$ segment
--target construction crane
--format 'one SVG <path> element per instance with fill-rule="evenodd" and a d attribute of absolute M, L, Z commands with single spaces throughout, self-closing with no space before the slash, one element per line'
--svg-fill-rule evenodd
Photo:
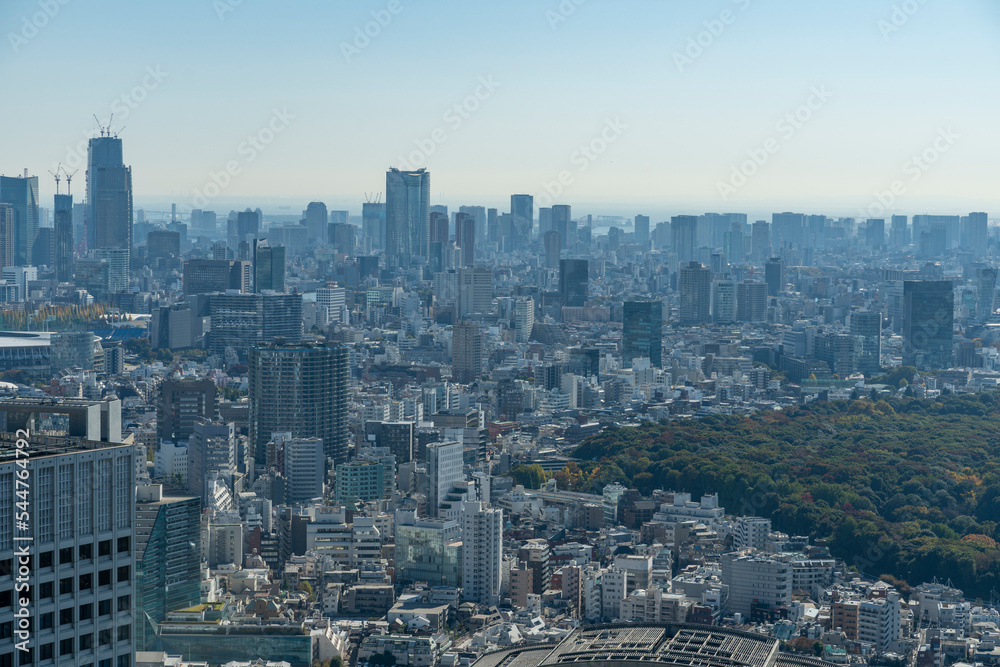
<path fill-rule="evenodd" d="M 78 168 L 71 173 L 64 168 L 62 168 L 64 174 L 67 182 L 67 194 L 71 196 L 71 182 L 72 178 L 79 170 Z M 58 188 L 58 176 L 57 178 L 57 190 Z"/>
<path fill-rule="evenodd" d="M 59 191 L 61 178 L 60 171 L 61 167 L 61 163 L 58 163 L 56 171 L 49 170 L 49 172 L 54 178 L 56 185 L 56 195 L 59 195 Z"/>

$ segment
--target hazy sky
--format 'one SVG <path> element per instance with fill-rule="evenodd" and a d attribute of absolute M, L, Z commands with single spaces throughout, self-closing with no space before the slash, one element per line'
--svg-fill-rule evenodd
<path fill-rule="evenodd" d="M 560 203 L 620 214 L 789 209 L 856 215 L 895 183 L 898 212 L 997 210 L 1000 86 L 1000 4 L 993 0 L 842 0 L 831 2 L 793 0 L 593 0 L 473 2 L 416 0 L 161 0 L 2 0 L 0 18 L 6 36 L 0 50 L 4 127 L 0 172 L 43 175 L 42 201 L 50 206 L 53 182 L 46 172 L 57 162 L 79 162 L 75 146 L 114 112 L 133 171 L 137 205 L 176 201 L 179 209 L 231 207 L 284 196 L 295 212 L 315 197 L 358 212 L 365 193 L 384 191 L 386 167 L 421 164 L 431 169 L 433 203 L 506 205 L 511 192 L 541 195 L 562 176 Z M 366 27 L 375 37 L 356 38 Z"/>

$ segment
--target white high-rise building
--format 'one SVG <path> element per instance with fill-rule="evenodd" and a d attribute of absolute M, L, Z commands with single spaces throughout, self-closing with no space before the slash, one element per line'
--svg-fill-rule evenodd
<path fill-rule="evenodd" d="M 324 315 L 326 324 L 334 322 L 345 322 L 346 293 L 346 289 L 342 287 L 334 287 L 332 288 L 320 288 L 316 290 L 316 295 L 317 305 Z"/>
<path fill-rule="evenodd" d="M 729 611 L 741 613 L 748 618 L 751 614 L 754 603 L 775 607 L 792 604 L 793 568 L 789 562 L 774 557 L 756 556 L 745 556 L 734 552 L 723 555 L 721 561 L 722 583 L 729 586 Z"/>
<path fill-rule="evenodd" d="M 319 438 L 292 438 L 284 443 L 285 471 L 287 481 L 286 490 L 286 497 L 289 502 L 304 502 L 323 496 L 323 479 L 325 468 L 323 444 L 323 440 Z"/>
<path fill-rule="evenodd" d="M 721 324 L 730 324 L 736 322 L 736 313 L 737 293 L 736 281 L 730 278 L 721 278 L 714 281 L 712 292 L 712 315 L 715 322 Z"/>
<path fill-rule="evenodd" d="M 771 520 L 762 517 L 742 516 L 737 518 L 733 538 L 733 546 L 737 549 L 751 548 L 760 551 L 765 551 L 767 543 L 768 536 L 771 531 Z"/>
<path fill-rule="evenodd" d="M 481 502 L 464 502 L 463 507 L 462 592 L 462 598 L 484 604 L 494 605 L 499 601 L 502 572 L 503 510 L 498 508 L 487 508 Z"/>
<path fill-rule="evenodd" d="M 428 515 L 432 517 L 440 517 L 441 504 L 455 483 L 463 479 L 463 446 L 461 442 L 452 441 L 448 442 L 429 443 L 426 448 L 428 483 Z"/>
<path fill-rule="evenodd" d="M 515 303 L 514 315 L 515 325 L 515 339 L 517 343 L 528 343 L 533 328 L 535 304 L 533 299 L 531 297 L 519 299 Z"/>

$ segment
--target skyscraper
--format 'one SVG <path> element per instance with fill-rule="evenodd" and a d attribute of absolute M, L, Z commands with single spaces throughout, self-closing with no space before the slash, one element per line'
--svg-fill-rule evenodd
<path fill-rule="evenodd" d="M 672 249 L 677 254 L 679 262 L 686 262 L 694 260 L 698 234 L 698 216 L 682 215 L 671 217 L 671 237 Z"/>
<path fill-rule="evenodd" d="M 16 266 L 15 261 L 14 222 L 17 214 L 13 206 L 5 203 L 0 203 L 0 268 L 12 267 Z"/>
<path fill-rule="evenodd" d="M 534 322 L 534 311 L 535 307 L 534 300 L 529 297 L 516 299 L 514 311 L 515 327 L 515 340 L 519 343 L 527 343 L 531 335 Z"/>
<path fill-rule="evenodd" d="M 561 259 L 559 263 L 560 273 L 560 292 L 563 305 L 569 307 L 584 307 L 589 296 L 589 260 L 583 259 Z"/>
<path fill-rule="evenodd" d="M 307 231 L 307 238 L 308 242 L 321 246 L 326 245 L 327 241 L 327 236 L 328 214 L 326 205 L 322 202 L 310 202 L 303 214 Z"/>
<path fill-rule="evenodd" d="M 188 491 L 205 502 L 210 488 L 208 483 L 212 480 L 217 479 L 225 482 L 232 492 L 232 480 L 237 470 L 237 443 L 234 423 L 201 419 L 197 419 L 188 442 Z"/>
<path fill-rule="evenodd" d="M 679 320 L 680 324 L 696 324 L 708 322 L 710 318 L 711 290 L 711 283 L 712 275 L 710 269 L 695 261 L 681 263 L 679 282 L 680 299 Z"/>
<path fill-rule="evenodd" d="M 767 287 L 767 296 L 778 296 L 784 289 L 785 280 L 784 275 L 784 265 L 782 259 L 775 257 L 768 260 L 765 265 L 765 283 Z"/>
<path fill-rule="evenodd" d="M 216 384 L 211 380 L 179 380 L 170 378 L 163 381 L 160 386 L 160 394 L 157 406 L 157 436 L 160 441 L 176 441 L 188 439 L 194 431 L 195 425 L 199 419 L 214 419 L 218 414 Z"/>
<path fill-rule="evenodd" d="M 473 314 L 488 314 L 492 309 L 492 270 L 488 267 L 467 267 L 459 269 L 458 276 L 458 318 L 463 319 Z"/>
<path fill-rule="evenodd" d="M 426 448 L 426 457 L 428 481 L 427 505 L 428 517 L 442 517 L 441 506 L 455 483 L 463 479 L 463 446 L 461 442 L 455 441 L 429 443 Z"/>
<path fill-rule="evenodd" d="M 543 236 L 544 261 L 546 268 L 558 268 L 560 258 L 562 243 L 562 235 L 557 231 L 547 231 Z"/>
<path fill-rule="evenodd" d="M 662 301 L 645 301 L 643 302 L 625 302 L 623 306 L 623 337 L 622 360 L 624 367 L 630 367 L 635 358 L 649 358 L 652 366 L 659 368 L 662 364 Z"/>
<path fill-rule="evenodd" d="M 882 318 L 881 313 L 874 311 L 861 310 L 850 313 L 850 332 L 857 340 L 855 348 L 857 352 L 857 358 L 853 365 L 856 370 L 870 376 L 878 374 L 881 368 L 881 338 Z"/>
<path fill-rule="evenodd" d="M 559 232 L 561 236 L 561 249 L 567 249 L 570 243 L 569 239 L 571 227 L 571 207 L 568 205 L 554 205 L 552 208 L 551 230 Z"/>
<path fill-rule="evenodd" d="M 650 237 L 650 220 L 649 216 L 641 215 L 636 215 L 634 219 L 634 234 L 636 243 L 643 245 L 648 244 Z"/>
<path fill-rule="evenodd" d="M 377 202 L 364 202 L 362 210 L 362 230 L 364 238 L 368 239 L 371 243 L 370 250 L 376 250 L 381 249 L 385 246 L 386 228 L 386 207 L 385 203 Z"/>
<path fill-rule="evenodd" d="M 918 370 L 945 369 L 952 365 L 953 357 L 954 292 L 952 282 L 947 280 L 921 281 L 905 280 L 903 286 L 903 338 L 902 365 L 915 366 Z"/>
<path fill-rule="evenodd" d="M 462 384 L 473 383 L 482 376 L 482 363 L 483 347 L 482 334 L 477 323 L 469 321 L 461 321 L 454 324 L 452 328 L 452 380 Z"/>
<path fill-rule="evenodd" d="M 103 135 L 90 139 L 87 174 L 88 232 L 88 249 L 125 249 L 129 254 L 129 260 L 126 265 L 130 268 L 130 255 L 133 245 L 133 208 L 131 167 L 124 166 L 122 140 L 115 136 Z"/>
<path fill-rule="evenodd" d="M 482 502 L 464 502 L 462 508 L 463 538 L 462 561 L 462 598 L 489 605 L 496 604 L 499 599 L 502 573 L 503 521 L 503 510 L 498 508 L 487 508 Z"/>
<path fill-rule="evenodd" d="M 254 244 L 253 255 L 254 291 L 259 293 L 269 289 L 280 293 L 285 291 L 285 247 L 280 245 L 270 245 L 267 239 L 257 239 Z"/>
<path fill-rule="evenodd" d="M 976 270 L 976 318 L 981 322 L 985 323 L 990 321 L 994 310 L 998 270 L 994 267 L 978 267 Z"/>
<path fill-rule="evenodd" d="M 736 321 L 736 311 L 737 291 L 735 279 L 723 277 L 714 280 L 712 290 L 712 313 L 713 321 L 719 324 L 730 324 Z"/>
<path fill-rule="evenodd" d="M 751 236 L 751 253 L 753 262 L 757 265 L 763 264 L 771 254 L 770 224 L 765 221 L 757 221 L 752 225 Z"/>
<path fill-rule="evenodd" d="M 470 267 L 475 265 L 476 257 L 476 222 L 472 215 L 465 213 L 457 213 L 455 220 L 455 225 L 456 243 L 461 249 L 461 266 Z"/>
<path fill-rule="evenodd" d="M 430 231 L 430 174 L 424 169 L 413 171 L 403 171 L 393 168 L 386 173 L 386 247 L 387 263 L 390 270 L 404 268 L 409 268 L 411 264 L 425 264 L 429 255 Z"/>
<path fill-rule="evenodd" d="M 964 245 L 972 250 L 975 256 L 980 256 L 986 254 L 988 250 L 988 217 L 986 212 L 972 212 L 967 217 L 965 234 L 966 242 Z"/>
<path fill-rule="evenodd" d="M 767 318 L 767 286 L 763 283 L 746 280 L 737 285 L 737 312 L 736 317 L 738 322 L 763 323 Z"/>
<path fill-rule="evenodd" d="M 866 246 L 871 249 L 881 249 L 885 247 L 885 219 L 868 219 L 865 230 L 865 236 Z"/>
<path fill-rule="evenodd" d="M 7 237 L 7 243 L 11 246 L 14 266 L 26 266 L 31 264 L 32 251 L 39 225 L 38 191 L 38 177 L 12 177 L 0 176 L 0 202 L 11 205 L 13 210 L 12 227 L 12 236 Z"/>
<path fill-rule="evenodd" d="M 344 347 L 272 346 L 251 348 L 249 365 L 250 407 L 249 421 L 250 439 L 258 463 L 265 463 L 267 442 L 274 432 L 290 432 L 297 438 L 314 437 L 323 438 L 325 455 L 336 464 L 347 461 L 348 431 L 348 350 Z"/>
<path fill-rule="evenodd" d="M 904 215 L 892 215 L 889 237 L 890 246 L 894 250 L 900 250 L 910 242 L 908 231 L 908 218 Z"/>
<path fill-rule="evenodd" d="M 534 225 L 534 213 L 533 196 L 524 194 L 511 195 L 511 214 L 513 218 L 514 246 L 516 250 L 525 249 L 530 243 Z M 553 210 L 553 219 L 556 215 L 555 210 Z"/>
<path fill-rule="evenodd" d="M 291 438 L 284 442 L 284 466 L 286 478 L 286 498 L 289 503 L 307 502 L 323 496 L 323 481 L 325 477 L 324 452 L 324 441 L 319 438 Z"/>

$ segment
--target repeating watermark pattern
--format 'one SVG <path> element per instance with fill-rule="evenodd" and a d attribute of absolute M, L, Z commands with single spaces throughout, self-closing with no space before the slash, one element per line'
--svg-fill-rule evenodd
<path fill-rule="evenodd" d="M 567 188 L 573 185 L 577 175 L 586 172 L 594 162 L 607 152 L 610 146 L 617 141 L 628 127 L 618 116 L 613 119 L 607 119 L 598 134 L 572 152 L 569 158 L 569 164 L 576 169 L 561 169 L 552 181 L 546 180 L 540 184 L 544 192 L 535 196 L 535 201 L 539 207 L 548 207 L 564 193 Z"/>
<path fill-rule="evenodd" d="M 16 624 L 14 631 L 15 645 L 20 652 L 28 653 L 31 649 L 31 637 L 32 624 L 30 584 L 31 574 L 33 532 L 31 515 L 32 499 L 32 483 L 28 460 L 31 454 L 28 440 L 29 434 L 27 430 L 19 429 L 16 434 L 15 462 L 16 466 L 15 481 L 15 555 L 17 564 L 15 581 L 16 605 L 14 613 Z"/>
<path fill-rule="evenodd" d="M 684 69 L 693 64 L 722 36 L 727 27 L 735 23 L 739 17 L 739 13 L 727 8 L 721 11 L 717 17 L 703 21 L 704 29 L 688 38 L 685 48 L 681 51 L 674 51 L 673 56 L 674 62 L 679 72 L 683 73 Z M 751 0 L 732 0 L 740 12 L 745 11 L 751 5 Z"/>
<path fill-rule="evenodd" d="M 139 83 L 112 100 L 109 107 L 109 114 L 106 127 L 111 125 L 112 119 L 116 124 L 124 122 L 169 76 L 168 72 L 164 72 L 161 65 L 146 66 Z M 78 143 L 66 146 L 64 157 L 60 162 L 53 162 L 53 171 L 59 163 L 69 168 L 79 168 L 86 165 L 90 139 L 97 137 L 98 133 L 97 129 L 90 129 L 83 132 L 83 137 Z"/>
<path fill-rule="evenodd" d="M 8 33 L 8 40 L 14 52 L 17 53 L 33 39 L 58 15 L 63 7 L 69 4 L 72 0 L 40 0 L 37 4 L 38 10 L 27 16 L 22 17 L 20 30 Z"/>
<path fill-rule="evenodd" d="M 901 196 L 905 195 L 911 184 L 918 182 L 929 169 L 941 159 L 943 155 L 949 151 L 961 137 L 951 126 L 946 128 L 939 128 L 933 141 L 921 151 L 913 154 L 903 164 L 901 170 L 902 178 L 895 179 L 884 189 L 876 190 L 873 194 L 874 198 L 867 207 L 862 208 L 859 212 L 859 218 L 878 217 L 896 208 L 896 203 Z"/>
<path fill-rule="evenodd" d="M 236 149 L 239 159 L 231 159 L 218 171 L 209 171 L 208 179 L 202 187 L 193 190 L 192 208 L 202 208 L 232 184 L 233 179 L 241 174 L 244 168 L 256 160 L 278 136 L 288 128 L 295 116 L 285 108 L 280 110 L 276 108 L 272 112 L 271 118 L 258 130 L 239 143 Z"/>
<path fill-rule="evenodd" d="M 342 41 L 339 45 L 345 60 L 349 63 L 371 45 L 393 21 L 395 17 L 402 13 L 405 8 L 401 0 L 390 0 L 383 9 L 370 12 L 372 19 L 361 26 L 355 26 L 353 38 L 349 41 Z"/>
<path fill-rule="evenodd" d="M 794 110 L 779 118 L 774 127 L 776 134 L 764 140 L 760 146 L 747 150 L 747 159 L 737 165 L 732 165 L 728 181 L 718 181 L 716 186 L 721 199 L 725 202 L 747 184 L 754 175 L 770 161 L 771 157 L 779 152 L 784 144 L 791 140 L 814 116 L 816 112 L 823 108 L 834 95 L 825 85 L 812 88 L 805 102 Z"/>
<path fill-rule="evenodd" d="M 243 0 L 213 0 L 213 8 L 220 21 L 224 21 L 226 16 L 227 15 L 233 12 L 242 4 Z"/>
<path fill-rule="evenodd" d="M 426 165 L 427 161 L 437 150 L 439 146 L 447 142 L 452 134 L 458 131 L 473 114 L 481 108 L 482 103 L 491 98 L 496 91 L 502 84 L 491 75 L 479 77 L 477 85 L 471 93 L 448 108 L 442 115 L 442 120 L 447 127 L 438 127 L 431 131 L 428 136 L 414 141 L 415 149 L 405 157 L 401 155 L 398 160 L 402 170 L 411 171 Z"/>
<path fill-rule="evenodd" d="M 546 10 L 545 17 L 552 31 L 557 30 L 560 25 L 566 22 L 569 18 L 575 14 L 579 7 L 586 3 L 587 0 L 561 0 L 555 8 Z"/>
<path fill-rule="evenodd" d="M 877 24 L 878 29 L 882 35 L 884 40 L 888 41 L 891 35 L 897 32 L 908 23 L 911 18 L 927 3 L 927 0 L 905 0 L 899 4 L 893 4 L 891 13 L 888 19 L 880 19 Z"/>

